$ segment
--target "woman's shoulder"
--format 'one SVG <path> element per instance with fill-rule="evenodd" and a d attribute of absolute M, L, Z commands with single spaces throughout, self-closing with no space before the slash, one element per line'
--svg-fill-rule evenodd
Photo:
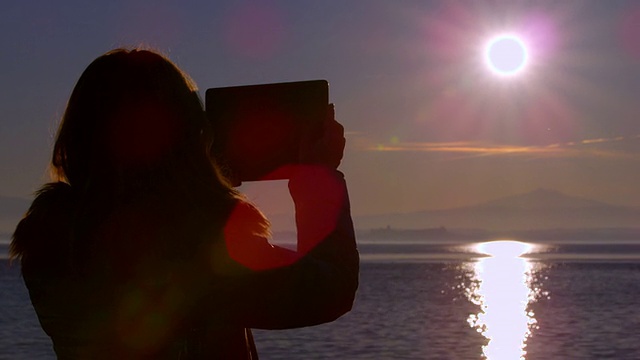
<path fill-rule="evenodd" d="M 29 209 L 18 226 L 17 231 L 22 227 L 26 226 L 30 227 L 36 225 L 60 225 L 61 218 L 68 218 L 73 208 L 74 203 L 71 186 L 63 182 L 47 183 L 38 191 Z"/>
<path fill-rule="evenodd" d="M 61 182 L 45 184 L 37 193 L 29 209 L 17 226 L 14 232 L 11 245 L 11 254 L 15 257 L 22 257 L 37 253 L 45 253 L 54 249 L 51 246 L 54 242 L 49 238 L 54 237 L 59 237 L 63 233 L 67 233 L 69 229 L 69 222 L 72 215 L 74 202 L 71 188 L 68 184 Z"/>
<path fill-rule="evenodd" d="M 72 193 L 72 187 L 67 183 L 58 181 L 58 182 L 47 183 L 36 193 L 36 197 L 34 201 L 61 200 L 69 200 Z"/>
<path fill-rule="evenodd" d="M 28 222 L 36 219 L 42 221 L 48 221 L 55 220 L 55 217 L 63 215 L 72 208 L 73 199 L 71 186 L 66 183 L 61 182 L 47 183 L 39 190 L 37 191 L 34 199 L 30 207 L 22 220 Z"/>

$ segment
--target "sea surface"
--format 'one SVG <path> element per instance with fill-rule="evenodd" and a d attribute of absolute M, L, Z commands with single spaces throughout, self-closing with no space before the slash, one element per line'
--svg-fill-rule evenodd
<path fill-rule="evenodd" d="M 640 240 L 613 243 L 606 240 L 557 242 L 536 244 L 506 241 L 484 243 L 403 241 L 396 239 L 369 241 L 360 241 L 361 259 L 361 284 L 353 310 L 333 323 L 307 328 L 274 331 L 258 330 L 254 332 L 261 359 L 611 359 L 640 359 Z M 39 326 L 20 276 L 19 267 L 0 259 L 0 359 L 54 359 L 50 342 Z"/>

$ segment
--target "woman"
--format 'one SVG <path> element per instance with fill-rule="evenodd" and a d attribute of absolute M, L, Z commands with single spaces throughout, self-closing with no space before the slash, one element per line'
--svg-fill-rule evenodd
<path fill-rule="evenodd" d="M 13 258 L 20 258 L 24 279 L 43 330 L 51 337 L 58 359 L 257 359 L 257 355 L 249 328 L 277 329 L 312 325 L 334 320 L 351 309 L 358 282 L 358 258 L 345 183 L 337 169 L 345 143 L 341 128 L 330 115 L 323 138 L 302 148 L 300 168 L 288 183 L 295 205 L 298 230 L 298 252 L 270 245 L 268 221 L 220 176 L 210 152 L 213 137 L 193 82 L 166 58 L 151 51 L 117 49 L 97 58 L 83 73 L 73 91 L 59 129 L 52 157 L 53 182 L 42 187 L 25 217 L 16 228 L 10 250 Z"/>

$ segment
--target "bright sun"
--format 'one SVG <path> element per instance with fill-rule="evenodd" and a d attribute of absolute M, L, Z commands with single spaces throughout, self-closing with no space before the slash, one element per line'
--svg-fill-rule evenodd
<path fill-rule="evenodd" d="M 484 50 L 484 59 L 489 69 L 497 75 L 510 76 L 520 74 L 527 64 L 529 55 L 526 44 L 520 37 L 512 34 L 503 34 L 493 38 L 486 43 Z"/>

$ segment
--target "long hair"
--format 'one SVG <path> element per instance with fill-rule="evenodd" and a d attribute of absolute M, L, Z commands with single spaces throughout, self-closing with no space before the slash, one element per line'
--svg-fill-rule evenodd
<path fill-rule="evenodd" d="M 115 49 L 97 58 L 88 66 L 79 79 L 71 95 L 57 133 L 51 164 L 52 176 L 59 186 L 45 186 L 39 195 L 52 189 L 65 188 L 75 213 L 70 215 L 72 234 L 72 253 L 83 252 L 82 248 L 103 220 L 121 205 L 152 198 L 156 205 L 175 208 L 173 212 L 199 207 L 210 216 L 224 217 L 241 197 L 220 173 L 211 155 L 213 136 L 195 85 L 192 80 L 167 58 L 153 51 L 134 49 Z M 38 244 L 28 245 L 34 236 L 20 236 L 19 224 L 10 249 L 12 257 L 21 257 Z M 24 219 L 38 210 L 36 200 Z"/>
<path fill-rule="evenodd" d="M 164 56 L 152 51 L 116 49 L 99 57 L 90 64 L 81 76 L 73 90 L 59 128 L 51 162 L 54 178 L 59 181 L 67 182 L 74 188 L 81 191 L 96 184 L 123 186 L 131 179 L 126 177 L 144 173 L 153 168 L 167 167 L 172 169 L 185 165 L 202 176 L 209 172 L 208 177 L 216 178 L 209 185 L 224 191 L 230 187 L 218 173 L 209 154 L 212 141 L 212 135 L 195 85 L 188 76 Z"/>

